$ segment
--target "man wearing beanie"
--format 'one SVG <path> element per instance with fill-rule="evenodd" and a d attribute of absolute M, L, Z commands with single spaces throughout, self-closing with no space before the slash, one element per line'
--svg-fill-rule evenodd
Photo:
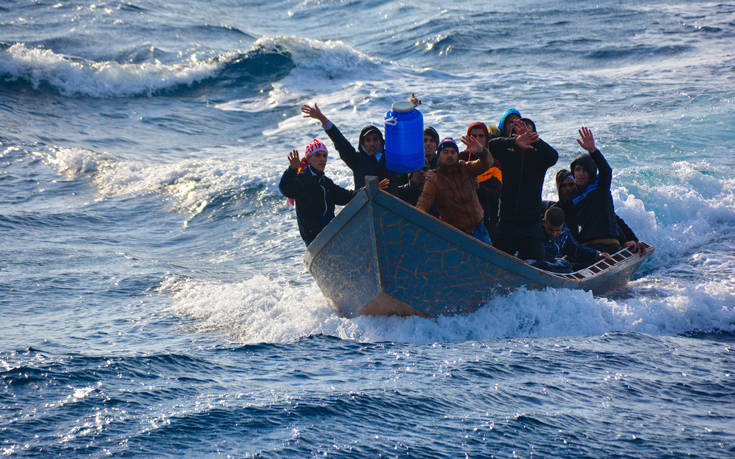
<path fill-rule="evenodd" d="M 544 258 L 544 235 L 541 223 L 544 208 L 541 198 L 542 189 L 546 170 L 555 164 L 559 154 L 550 146 L 538 137 L 538 133 L 530 130 L 522 120 L 518 110 L 510 109 L 503 114 L 498 125 L 506 137 L 493 139 L 488 143 L 493 157 L 499 159 L 502 164 L 503 183 L 500 201 L 499 222 L 494 246 L 512 255 L 518 253 L 519 258 L 539 260 Z M 517 138 L 526 137 L 529 141 L 519 145 Z"/>
<path fill-rule="evenodd" d="M 345 205 L 356 195 L 354 191 L 345 189 L 333 183 L 324 173 L 328 154 L 326 146 L 315 138 L 307 147 L 304 159 L 300 162 L 298 151 L 294 149 L 288 156 L 289 166 L 283 174 L 279 184 L 279 188 L 282 194 L 295 202 L 297 220 L 300 234 L 307 247 L 319 233 L 335 216 L 335 204 Z"/>
<path fill-rule="evenodd" d="M 341 158 L 353 172 L 354 183 L 356 189 L 361 188 L 365 185 L 365 176 L 377 176 L 378 180 L 389 179 L 391 188 L 399 186 L 408 182 L 407 174 L 396 173 L 387 169 L 384 151 L 384 141 L 382 133 L 377 127 L 370 125 L 363 128 L 359 136 L 357 151 L 346 139 L 338 128 L 322 113 L 317 104 L 313 106 L 305 105 L 300 108 L 306 118 L 314 118 L 321 122 L 323 128 L 332 141 Z"/>
<path fill-rule="evenodd" d="M 618 238 L 617 222 L 611 192 L 612 169 L 600 151 L 596 148 L 594 138 L 591 131 L 585 127 L 581 127 L 578 132 L 580 137 L 576 142 L 589 153 L 578 156 L 572 162 L 570 168 L 574 177 L 575 189 L 572 195 L 572 200 L 576 216 L 576 222 L 579 226 L 579 240 L 582 244 L 603 251 L 613 253 L 621 248 Z"/>
<path fill-rule="evenodd" d="M 476 139 L 465 135 L 462 140 L 471 152 L 479 155 L 479 159 L 469 162 L 458 159 L 458 146 L 452 138 L 446 138 L 440 142 L 437 149 L 437 168 L 427 173 L 423 190 L 416 207 L 428 213 L 434 204 L 441 220 L 465 232 L 490 245 L 492 244 L 483 222 L 483 211 L 476 193 L 477 181 L 476 177 L 488 169 L 492 161 L 489 151 Z"/>

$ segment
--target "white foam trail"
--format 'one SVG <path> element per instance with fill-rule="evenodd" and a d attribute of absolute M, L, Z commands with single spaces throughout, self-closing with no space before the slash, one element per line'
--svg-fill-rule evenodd
<path fill-rule="evenodd" d="M 216 59 L 199 60 L 195 54 L 191 55 L 186 62 L 171 64 L 163 64 L 157 61 L 137 64 L 122 64 L 110 61 L 100 62 L 91 62 L 73 59 L 42 48 L 28 48 L 22 43 L 17 43 L 4 50 L 0 50 L 0 74 L 6 79 L 28 79 L 36 89 L 43 83 L 51 85 L 65 95 L 84 95 L 96 97 L 119 97 L 150 94 L 157 91 L 183 84 L 188 85 L 213 76 L 228 59 L 232 59 L 238 53 L 231 53 Z"/>
<path fill-rule="evenodd" d="M 293 288 L 282 279 L 256 276 L 250 279 L 234 283 L 205 282 L 192 279 L 169 278 L 159 290 L 172 295 L 171 311 L 193 321 L 192 326 L 201 331 L 223 333 L 236 342 L 249 343 L 274 343 L 289 342 L 315 334 L 323 334 L 351 340 L 372 342 L 391 341 L 418 343 L 446 342 L 516 337 L 593 336 L 615 331 L 668 335 L 688 332 L 722 330 L 735 332 L 735 292 L 724 292 L 716 288 L 714 293 L 703 287 L 693 295 L 684 295 L 683 289 L 675 286 L 664 298 L 643 298 L 616 300 L 594 297 L 589 292 L 549 289 L 542 291 L 519 290 L 506 297 L 496 298 L 471 315 L 428 319 L 413 317 L 360 317 L 353 319 L 340 318 L 312 283 Z M 638 280 L 632 288 L 645 289 L 646 280 Z"/>

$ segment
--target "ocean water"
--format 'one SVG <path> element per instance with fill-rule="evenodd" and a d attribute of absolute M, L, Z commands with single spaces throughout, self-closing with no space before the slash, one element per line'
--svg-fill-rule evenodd
<path fill-rule="evenodd" d="M 10 456 L 465 457 L 735 457 L 735 179 L 735 4 L 715 1 L 394 1 L 302 0 L 296 1 L 4 0 L 0 6 L 0 454 Z M 617 212 L 656 251 L 628 286 L 606 297 L 562 290 L 518 291 L 489 302 L 472 315 L 440 318 L 339 318 L 303 266 L 303 247 L 293 213 L 276 187 L 291 148 L 302 149 L 314 136 L 330 144 L 318 124 L 300 115 L 299 106 L 314 102 L 354 141 L 363 125 L 380 122 L 393 101 L 406 99 L 413 91 L 422 99 L 424 119 L 444 136 L 458 137 L 476 120 L 492 123 L 511 105 L 535 121 L 542 137 L 560 152 L 560 161 L 548 174 L 543 197 L 554 199 L 553 173 L 577 156 L 576 129 L 589 125 L 614 171 L 613 193 Z M 352 187 L 350 170 L 333 154 L 326 173 L 343 186 Z"/>

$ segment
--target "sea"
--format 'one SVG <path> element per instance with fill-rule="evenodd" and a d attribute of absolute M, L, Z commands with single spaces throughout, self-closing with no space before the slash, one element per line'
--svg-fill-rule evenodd
<path fill-rule="evenodd" d="M 432 0 L 1 0 L 0 5 L 0 455 L 14 457 L 671 457 L 733 458 L 735 452 L 735 4 L 726 1 Z M 416 93 L 424 120 L 444 137 L 460 137 L 473 120 L 496 124 L 504 110 L 513 106 L 536 123 L 540 136 L 559 152 L 559 162 L 546 173 L 543 199 L 556 200 L 553 175 L 582 151 L 575 141 L 579 127 L 588 126 L 612 168 L 615 211 L 655 250 L 627 286 L 602 297 L 584 291 L 520 289 L 489 301 L 473 314 L 449 317 L 340 317 L 307 271 L 294 212 L 277 189 L 290 152 L 317 138 L 331 148 L 326 174 L 343 187 L 353 188 L 352 175 L 317 122 L 301 115 L 302 104 L 317 104 L 353 143 L 365 124 L 381 125 L 393 102 Z"/>

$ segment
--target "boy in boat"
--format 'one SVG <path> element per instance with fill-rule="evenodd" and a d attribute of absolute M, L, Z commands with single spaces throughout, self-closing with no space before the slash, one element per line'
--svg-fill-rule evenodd
<path fill-rule="evenodd" d="M 565 273 L 572 272 L 572 265 L 565 257 L 586 262 L 588 264 L 603 258 L 610 259 L 610 255 L 579 244 L 570 233 L 569 229 L 564 224 L 564 212 L 560 207 L 552 206 L 546 210 L 542 221 L 542 225 L 546 239 L 544 245 L 544 259 L 525 261 L 533 266 L 550 272 Z"/>
<path fill-rule="evenodd" d="M 279 184 L 280 192 L 289 199 L 289 203 L 295 203 L 296 214 L 300 234 L 307 247 L 324 227 L 334 218 L 335 204 L 346 205 L 357 192 L 345 189 L 333 183 L 334 182 L 323 174 L 327 162 L 328 154 L 326 146 L 315 138 L 307 147 L 304 159 L 300 160 L 298 150 L 292 150 L 288 156 L 289 166 L 283 174 Z M 387 181 L 383 181 L 379 185 L 381 189 L 387 188 Z"/>
<path fill-rule="evenodd" d="M 491 167 L 477 178 L 478 182 L 477 194 L 484 213 L 483 221 L 492 241 L 495 239 L 495 234 L 498 221 L 499 199 L 502 186 L 502 175 L 500 162 L 496 158 Z M 491 138 L 487 126 L 481 122 L 474 122 L 467 128 L 467 136 L 475 138 L 485 149 Z M 470 154 L 469 150 L 467 149 L 459 153 L 459 159 L 466 161 L 478 159 L 477 154 Z"/>
<path fill-rule="evenodd" d="M 408 182 L 407 174 L 396 173 L 387 169 L 384 151 L 384 141 L 382 133 L 377 127 L 370 125 L 363 128 L 359 136 L 357 151 L 346 139 L 341 132 L 321 111 L 316 103 L 312 106 L 306 105 L 302 106 L 301 110 L 306 118 L 313 118 L 321 122 L 323 128 L 333 143 L 341 158 L 353 172 L 355 189 L 362 188 L 365 184 L 365 176 L 377 176 L 379 181 L 388 178 L 391 187 L 396 187 Z"/>
<path fill-rule="evenodd" d="M 619 229 L 618 217 L 615 213 L 611 192 L 612 169 L 602 154 L 596 147 L 592 132 L 586 127 L 581 127 L 578 132 L 581 139 L 577 139 L 578 144 L 588 152 L 579 156 L 572 161 L 570 168 L 574 177 L 575 187 L 572 191 L 571 199 L 575 212 L 576 221 L 579 226 L 579 241 L 584 245 L 611 253 L 620 250 L 623 244 L 627 246 L 634 252 L 641 250 L 642 255 L 644 249 L 639 243 L 628 226 L 623 223 Z M 627 240 L 621 245 L 621 238 Z"/>
<path fill-rule="evenodd" d="M 501 118 L 498 127 L 505 137 L 490 140 L 489 145 L 493 157 L 499 159 L 502 164 L 502 173 L 503 183 L 500 200 L 499 222 L 496 234 L 495 247 L 510 254 L 518 253 L 519 258 L 539 260 L 544 258 L 544 243 L 545 237 L 541 224 L 544 208 L 541 198 L 544 177 L 547 169 L 555 164 L 558 158 L 558 153 L 540 138 L 537 133 L 529 129 L 522 119 L 517 109 L 508 109 Z M 517 139 L 524 139 L 521 143 Z"/>

